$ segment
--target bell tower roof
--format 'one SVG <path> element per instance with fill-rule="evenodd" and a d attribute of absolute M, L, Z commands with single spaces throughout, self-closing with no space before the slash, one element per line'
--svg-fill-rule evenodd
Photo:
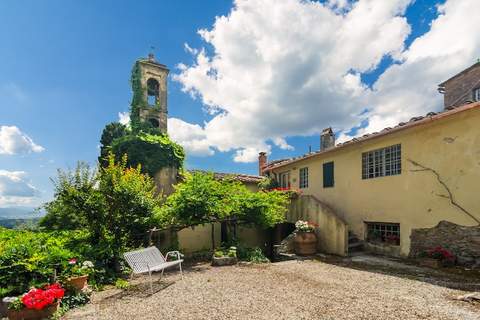
<path fill-rule="evenodd" d="M 137 61 L 140 63 L 146 64 L 150 64 L 156 67 L 169 71 L 169 70 L 166 65 L 159 63 L 156 59 L 154 54 L 153 53 L 149 53 L 147 58 L 141 58 Z"/>

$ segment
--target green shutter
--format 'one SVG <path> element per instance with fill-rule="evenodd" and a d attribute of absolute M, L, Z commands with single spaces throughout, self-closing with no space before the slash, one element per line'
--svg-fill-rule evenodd
<path fill-rule="evenodd" d="M 325 188 L 334 186 L 334 162 L 323 163 L 323 187 Z"/>

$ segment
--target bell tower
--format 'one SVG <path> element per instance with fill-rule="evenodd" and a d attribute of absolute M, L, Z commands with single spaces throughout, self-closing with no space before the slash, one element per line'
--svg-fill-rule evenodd
<path fill-rule="evenodd" d="M 161 133 L 167 133 L 167 80 L 169 69 L 164 65 L 157 62 L 153 54 L 154 53 L 150 53 L 147 59 L 141 59 L 136 62 L 132 75 L 132 87 L 133 91 L 132 112 L 132 126 L 136 120 L 142 123 L 146 123 L 151 127 L 159 129 Z"/>

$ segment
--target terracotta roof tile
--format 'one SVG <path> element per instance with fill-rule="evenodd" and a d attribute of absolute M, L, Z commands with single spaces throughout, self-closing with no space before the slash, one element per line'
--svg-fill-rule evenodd
<path fill-rule="evenodd" d="M 433 121 L 467 110 L 475 108 L 480 108 L 480 102 L 473 103 L 469 103 L 458 107 L 451 106 L 440 112 L 430 112 L 423 116 L 412 117 L 408 122 L 401 122 L 392 128 L 391 127 L 387 127 L 378 132 L 365 134 L 360 137 L 356 137 L 342 143 L 337 144 L 336 146 L 323 151 L 319 151 L 301 156 L 288 159 L 275 160 L 267 164 L 265 168 L 267 170 L 283 166 L 301 159 L 308 158 L 316 155 L 330 152 L 346 146 L 360 142 L 389 134 L 412 127 Z"/>

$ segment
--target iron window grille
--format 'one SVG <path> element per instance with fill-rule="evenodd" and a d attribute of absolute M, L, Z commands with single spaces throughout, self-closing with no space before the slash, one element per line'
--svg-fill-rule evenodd
<path fill-rule="evenodd" d="M 308 188 L 308 167 L 304 167 L 306 168 L 300 168 L 299 173 L 299 188 Z"/>
<path fill-rule="evenodd" d="M 362 154 L 362 179 L 368 179 L 385 176 L 397 175 L 401 174 L 401 144 L 391 146 L 363 153 Z"/>
<path fill-rule="evenodd" d="M 375 243 L 383 243 L 393 245 L 400 245 L 400 224 L 396 223 L 367 222 L 366 223 L 367 229 L 367 233 L 366 238 L 368 242 Z"/>

